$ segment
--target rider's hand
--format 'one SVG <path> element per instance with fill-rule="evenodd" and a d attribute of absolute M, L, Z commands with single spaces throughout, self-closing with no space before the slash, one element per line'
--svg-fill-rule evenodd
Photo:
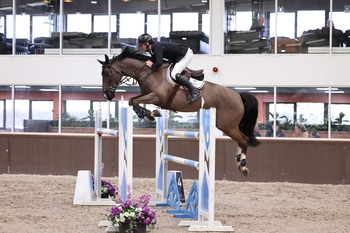
<path fill-rule="evenodd" d="M 146 62 L 146 66 L 150 68 L 152 68 L 153 62 L 149 60 L 147 61 Z"/>

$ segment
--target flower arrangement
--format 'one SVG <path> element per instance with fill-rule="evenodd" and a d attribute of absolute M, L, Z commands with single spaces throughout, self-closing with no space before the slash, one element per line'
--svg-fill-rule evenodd
<path fill-rule="evenodd" d="M 106 198 L 111 197 L 115 198 L 116 197 L 116 193 L 117 191 L 115 187 L 109 182 L 105 180 L 101 179 L 101 197 Z M 94 178 L 93 174 L 91 175 L 93 186 L 94 188 Z"/>
<path fill-rule="evenodd" d="M 150 231 L 152 231 L 157 221 L 156 217 L 156 213 L 150 208 L 148 206 L 150 199 L 150 195 L 147 193 L 142 195 L 135 201 L 132 200 L 131 188 L 128 185 L 127 190 L 127 200 L 124 202 L 119 194 L 117 195 L 116 200 L 116 205 L 111 208 L 111 212 L 108 216 L 108 220 L 112 222 L 114 226 L 122 225 L 127 224 L 128 228 L 127 232 L 131 233 L 134 232 L 138 232 L 137 227 L 138 223 L 144 224 L 148 227 Z"/>
<path fill-rule="evenodd" d="M 116 196 L 116 191 L 117 191 L 115 187 L 109 182 L 105 180 L 101 179 L 101 197 L 104 198 L 112 197 L 115 198 Z M 91 174 L 92 182 L 94 188 L 94 176 L 95 175 Z M 104 164 L 102 164 L 102 174 L 103 172 Z"/>

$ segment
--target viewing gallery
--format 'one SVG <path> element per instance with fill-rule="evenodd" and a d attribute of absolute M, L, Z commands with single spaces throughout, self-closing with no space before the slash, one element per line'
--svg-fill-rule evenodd
<path fill-rule="evenodd" d="M 152 35 L 155 41 L 167 41 L 185 44 L 193 50 L 194 57 L 188 68 L 204 70 L 204 81 L 218 83 L 237 92 L 251 92 L 259 101 L 259 112 L 257 122 L 257 133 L 264 144 L 281 143 L 286 146 L 278 151 L 270 151 L 271 147 L 263 146 L 262 153 L 275 155 L 293 146 L 300 146 L 301 151 L 306 142 L 311 150 L 326 141 L 335 145 L 343 172 L 330 183 L 346 180 L 346 167 L 350 165 L 343 153 L 350 137 L 350 90 L 348 68 L 350 52 L 350 4 L 346 1 L 338 0 L 196 0 L 11 0 L 0 0 L 0 55 L 1 71 L 0 94 L 0 133 L 5 149 L 15 137 L 25 141 L 36 135 L 45 135 L 55 141 L 55 137 L 75 137 L 82 134 L 90 138 L 94 131 L 94 115 L 98 109 L 102 109 L 104 127 L 118 128 L 118 108 L 120 99 L 126 101 L 140 93 L 139 87 L 131 82 L 118 86 L 114 101 L 108 102 L 103 98 L 101 66 L 96 60 L 104 60 L 105 54 L 112 58 L 128 46 L 136 47 L 138 35 L 145 33 Z M 199 112 L 173 112 L 171 122 L 175 128 L 198 129 Z M 139 119 L 135 114 L 133 120 L 135 134 L 154 134 L 156 124 Z M 113 173 L 114 168 L 106 167 L 107 174 Z M 3 157 L 5 164 L 9 163 L 7 154 Z M 8 171 L 9 167 L 4 164 L 3 169 Z M 317 153 L 329 153 L 319 149 Z M 147 106 L 149 110 L 157 106 Z M 251 153 L 259 153 L 254 149 Z"/>

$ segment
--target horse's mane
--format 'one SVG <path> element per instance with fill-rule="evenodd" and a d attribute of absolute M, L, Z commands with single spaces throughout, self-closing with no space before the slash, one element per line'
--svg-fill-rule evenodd
<path fill-rule="evenodd" d="M 151 57 L 145 54 L 142 50 L 136 49 L 137 48 L 130 46 L 126 46 L 119 55 L 113 57 L 111 61 L 112 62 L 116 60 L 119 60 L 125 58 L 131 58 L 139 60 L 145 60 L 143 61 L 150 60 L 151 58 Z"/>

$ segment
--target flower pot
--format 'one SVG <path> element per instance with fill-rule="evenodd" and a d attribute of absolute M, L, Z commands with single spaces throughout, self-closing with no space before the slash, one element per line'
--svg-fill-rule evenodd
<path fill-rule="evenodd" d="M 101 196 L 101 198 L 108 198 L 108 194 L 106 193 L 102 193 Z"/>
<path fill-rule="evenodd" d="M 134 230 L 133 231 L 129 231 L 129 224 L 123 223 L 125 224 L 120 224 L 119 222 L 119 233 L 146 233 L 146 224 L 142 223 L 137 223 L 133 224 L 137 226 L 134 226 Z"/>

